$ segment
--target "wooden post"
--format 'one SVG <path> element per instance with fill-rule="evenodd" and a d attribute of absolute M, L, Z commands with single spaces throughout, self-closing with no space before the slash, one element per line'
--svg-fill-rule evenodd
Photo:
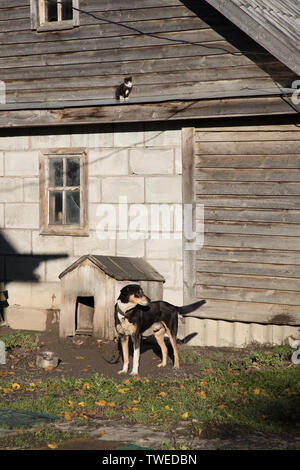
<path fill-rule="evenodd" d="M 194 164 L 194 140 L 195 129 L 192 127 L 182 129 L 182 153 L 183 175 L 182 189 L 183 193 L 182 197 L 183 203 L 183 242 L 182 246 L 183 250 L 183 296 L 184 304 L 193 302 L 195 299 L 196 271 L 196 254 L 194 250 L 189 249 L 190 241 L 186 238 L 185 229 L 185 209 L 184 211 L 185 204 L 192 204 L 192 216 L 193 226 L 195 226 L 195 213 L 196 207 L 195 203 Z"/>

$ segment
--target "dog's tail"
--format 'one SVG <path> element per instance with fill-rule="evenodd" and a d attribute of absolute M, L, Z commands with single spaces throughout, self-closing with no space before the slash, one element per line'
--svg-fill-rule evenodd
<path fill-rule="evenodd" d="M 206 300 L 202 300 L 185 306 L 179 307 L 177 307 L 177 309 L 180 315 L 184 316 L 192 312 L 198 308 L 206 303 Z"/>

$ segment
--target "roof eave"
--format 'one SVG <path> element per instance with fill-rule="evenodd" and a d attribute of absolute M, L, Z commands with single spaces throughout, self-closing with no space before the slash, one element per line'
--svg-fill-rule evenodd
<path fill-rule="evenodd" d="M 293 45 L 288 42 L 284 34 L 274 28 L 274 32 L 265 28 L 250 16 L 237 5 L 230 1 L 226 0 L 206 0 L 209 4 L 217 10 L 233 23 L 254 40 L 267 50 L 275 57 L 298 75 L 300 75 L 300 52 L 297 47 L 297 44 Z"/>

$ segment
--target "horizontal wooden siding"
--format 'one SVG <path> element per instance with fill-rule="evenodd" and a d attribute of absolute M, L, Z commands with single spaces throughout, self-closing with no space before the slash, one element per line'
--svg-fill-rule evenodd
<path fill-rule="evenodd" d="M 46 32 L 31 30 L 30 11 L 30 0 L 9 1 L 0 0 L 0 79 L 6 83 L 6 104 L 8 109 L 18 108 L 68 106 L 95 104 L 117 104 L 115 90 L 125 76 L 132 75 L 134 87 L 130 97 L 131 102 L 136 103 L 177 99 L 214 98 L 218 96 L 238 96 L 248 90 L 250 94 L 278 93 L 278 86 L 290 86 L 294 74 L 269 54 L 263 55 L 263 49 L 239 31 L 234 35 L 233 25 L 203 0 L 188 1 L 170 0 L 133 0 L 129 3 L 124 0 L 81 0 L 79 8 L 101 19 L 80 12 L 80 26 L 70 29 Z M 238 53 L 240 49 L 259 53 L 259 55 L 231 55 L 225 51 Z M 198 44 L 178 43 L 173 40 L 188 41 Z M 159 38 L 137 33 L 139 31 L 155 35 Z M 122 23 L 130 29 L 115 23 Z M 235 35 L 236 41 L 229 40 Z M 5 105 L 1 105 L 0 110 L 5 109 Z"/>
<path fill-rule="evenodd" d="M 209 299 L 206 309 L 208 317 L 236 321 L 295 325 L 300 323 L 300 134 L 300 128 L 296 125 L 278 125 L 202 128 L 195 131 L 195 166 L 194 170 L 196 201 L 205 205 L 205 230 L 204 247 L 196 252 L 196 297 Z M 202 225 L 197 221 L 199 231 Z"/>

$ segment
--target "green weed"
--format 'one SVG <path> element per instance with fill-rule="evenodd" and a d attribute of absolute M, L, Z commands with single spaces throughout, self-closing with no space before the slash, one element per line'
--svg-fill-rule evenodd
<path fill-rule="evenodd" d="M 4 335 L 0 337 L 2 341 L 4 341 L 7 350 L 10 350 L 17 347 L 22 347 L 24 348 L 33 349 L 37 348 L 39 338 L 40 334 L 36 333 L 33 339 L 33 335 L 29 333 L 19 331 L 15 331 L 15 332 L 10 334 Z"/>

